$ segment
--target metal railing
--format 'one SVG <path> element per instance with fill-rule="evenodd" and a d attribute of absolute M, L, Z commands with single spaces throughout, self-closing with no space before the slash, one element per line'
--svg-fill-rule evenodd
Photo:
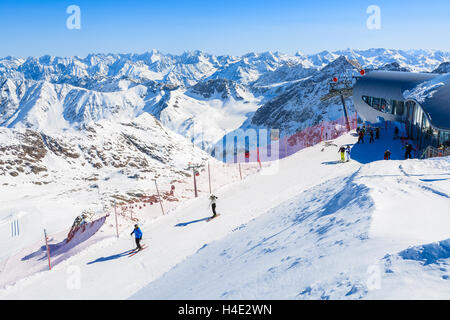
<path fill-rule="evenodd" d="M 423 159 L 438 157 L 443 157 L 450 156 L 450 148 L 446 147 L 441 148 L 437 148 L 432 146 L 428 146 L 424 151 L 421 156 L 420 158 Z"/>

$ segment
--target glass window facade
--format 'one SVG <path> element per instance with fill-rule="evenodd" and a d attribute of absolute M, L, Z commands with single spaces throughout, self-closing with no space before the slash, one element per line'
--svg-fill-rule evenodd
<path fill-rule="evenodd" d="M 427 117 L 424 113 L 420 106 L 413 102 L 409 102 L 405 104 L 409 112 L 411 112 L 410 117 L 407 118 L 406 124 L 408 132 L 410 138 L 416 141 L 419 149 L 424 149 L 428 146 L 439 147 L 442 145 L 446 146 L 450 146 L 450 132 L 446 132 L 433 128 Z"/>
<path fill-rule="evenodd" d="M 447 131 L 447 132 L 440 131 L 439 134 L 439 145 L 442 145 L 446 147 L 450 147 L 450 132 Z"/>
<path fill-rule="evenodd" d="M 382 98 L 373 97 L 369 96 L 362 96 L 363 101 L 370 106 L 375 109 L 381 112 L 390 114 L 394 114 L 399 116 L 403 116 L 405 111 L 404 102 L 402 101 L 392 100 L 388 101 Z"/>
<path fill-rule="evenodd" d="M 405 110 L 404 103 L 403 101 L 391 100 L 390 101 L 392 108 L 392 113 L 399 116 L 403 116 Z"/>

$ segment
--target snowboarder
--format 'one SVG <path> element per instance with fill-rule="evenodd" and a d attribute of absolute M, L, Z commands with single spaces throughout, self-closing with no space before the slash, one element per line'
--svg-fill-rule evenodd
<path fill-rule="evenodd" d="M 143 235 L 141 230 L 138 225 L 139 224 L 135 224 L 134 229 L 131 233 L 130 235 L 132 236 L 134 232 L 135 237 L 135 241 L 137 246 L 136 250 L 141 250 L 142 248 L 140 244 L 140 242 L 142 239 L 142 235 Z"/>
<path fill-rule="evenodd" d="M 369 143 L 375 142 L 374 141 L 374 133 L 372 129 L 370 129 L 369 134 L 370 134 L 370 138 Z"/>
<path fill-rule="evenodd" d="M 391 152 L 388 150 L 386 150 L 384 154 L 384 160 L 389 160 L 391 155 Z"/>
<path fill-rule="evenodd" d="M 341 157 L 341 162 L 345 162 L 345 154 L 346 150 L 344 146 L 341 146 L 338 151 L 339 153 L 340 151 Z"/>
<path fill-rule="evenodd" d="M 350 146 L 347 145 L 345 152 L 346 160 L 346 162 L 350 161 L 350 154 L 351 150 Z"/>
<path fill-rule="evenodd" d="M 405 150 L 405 159 L 411 158 L 409 159 L 413 158 L 412 157 L 411 153 L 413 149 L 413 146 L 409 143 L 408 143 L 403 147 Z"/>
<path fill-rule="evenodd" d="M 219 198 L 215 196 L 216 195 L 212 195 L 214 194 L 210 195 L 209 200 L 210 198 L 210 203 L 212 210 L 213 214 L 212 218 L 213 218 L 217 215 L 216 210 L 216 200 Z"/>

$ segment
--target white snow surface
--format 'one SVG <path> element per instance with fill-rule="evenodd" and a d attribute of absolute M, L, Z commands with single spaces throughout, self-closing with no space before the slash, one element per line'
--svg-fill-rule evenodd
<path fill-rule="evenodd" d="M 373 144 L 357 145 L 354 133 L 342 136 L 327 146 L 320 144 L 273 163 L 259 173 L 215 190 L 219 217 L 209 222 L 204 220 L 211 215 L 206 194 L 181 202 L 166 215 L 141 224 L 147 249 L 130 258 L 124 254 L 134 246 L 129 234 L 133 228 L 130 221 L 117 239 L 109 229 L 100 230 L 91 239 L 98 240 L 57 264 L 51 271 L 40 271 L 1 287 L 0 299 L 306 299 L 450 299 L 449 199 L 450 189 L 450 158 L 426 160 L 401 160 L 400 145 L 392 142 L 391 133 L 382 131 L 382 139 Z M 345 144 L 353 145 L 353 161 L 338 163 L 338 147 Z M 388 144 L 394 160 L 380 160 Z"/>

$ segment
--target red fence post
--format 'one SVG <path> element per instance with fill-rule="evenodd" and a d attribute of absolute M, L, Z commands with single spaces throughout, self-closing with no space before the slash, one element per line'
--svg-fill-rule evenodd
<path fill-rule="evenodd" d="M 262 166 L 261 164 L 259 151 L 259 147 L 257 147 L 257 160 L 259 164 L 260 170 Z"/>

